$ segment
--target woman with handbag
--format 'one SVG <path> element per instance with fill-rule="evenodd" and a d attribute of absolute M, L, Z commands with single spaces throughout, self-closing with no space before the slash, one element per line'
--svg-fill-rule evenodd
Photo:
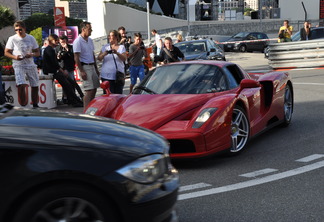
<path fill-rule="evenodd" d="M 124 67 L 124 63 L 126 59 L 126 50 L 124 45 L 118 45 L 118 32 L 115 30 L 110 30 L 108 37 L 109 43 L 103 46 L 101 51 L 97 58 L 99 61 L 103 61 L 101 71 L 101 81 L 110 81 L 110 92 L 117 94 L 122 94 L 125 81 Z"/>

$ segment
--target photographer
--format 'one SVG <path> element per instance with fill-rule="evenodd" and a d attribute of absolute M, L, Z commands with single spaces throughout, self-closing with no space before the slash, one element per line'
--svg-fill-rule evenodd
<path fill-rule="evenodd" d="M 284 22 L 283 26 L 280 27 L 278 34 L 279 37 L 278 42 L 291 42 L 292 40 L 291 38 L 292 34 L 293 28 L 290 24 L 289 26 L 289 22 L 288 20 L 284 20 Z"/>
<path fill-rule="evenodd" d="M 67 36 L 64 35 L 59 37 L 59 46 L 56 47 L 57 57 L 58 60 L 60 64 L 64 71 L 68 73 L 67 79 L 73 87 L 75 91 L 75 88 L 79 94 L 82 99 L 84 95 L 80 87 L 76 81 L 74 75 L 75 65 L 73 49 L 72 45 L 69 45 Z"/>
<path fill-rule="evenodd" d="M 129 51 L 129 58 L 128 56 L 130 63 L 130 77 L 131 81 L 130 88 L 130 94 L 132 91 L 134 86 L 137 82 L 137 78 L 139 78 L 141 82 L 144 79 L 145 75 L 143 60 L 143 57 L 146 57 L 147 55 L 145 47 L 142 41 L 142 35 L 139 33 L 135 33 L 134 36 L 134 44 L 131 45 Z"/>
<path fill-rule="evenodd" d="M 100 53 L 97 58 L 99 61 L 103 61 L 102 65 L 101 74 L 101 81 L 110 81 L 110 89 L 111 93 L 119 94 L 123 93 L 124 82 L 117 81 L 117 72 L 125 73 L 124 68 L 124 63 L 126 59 L 126 50 L 124 46 L 118 43 L 118 39 L 119 33 L 115 30 L 110 30 L 108 37 L 109 43 L 103 46 Z"/>
<path fill-rule="evenodd" d="M 311 37 L 310 26 L 311 28 L 311 23 L 307 21 L 305 21 L 304 24 L 303 28 L 300 29 L 300 33 L 301 41 L 309 40 Z"/>

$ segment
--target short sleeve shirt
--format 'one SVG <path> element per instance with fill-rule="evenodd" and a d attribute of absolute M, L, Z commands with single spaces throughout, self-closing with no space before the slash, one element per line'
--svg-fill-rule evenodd
<path fill-rule="evenodd" d="M 288 32 L 284 32 L 284 37 L 287 38 L 291 38 L 291 36 Z M 286 27 L 285 26 L 281 26 L 280 28 L 280 32 L 282 30 L 286 30 Z M 292 33 L 293 29 L 293 28 L 290 24 L 289 29 Z"/>
<path fill-rule="evenodd" d="M 156 45 L 158 48 L 162 48 L 162 45 L 160 39 L 161 41 L 161 38 L 159 34 L 155 34 L 155 41 Z"/>
<path fill-rule="evenodd" d="M 94 58 L 93 54 L 94 50 L 94 46 L 93 42 L 91 38 L 90 39 L 89 37 L 87 42 L 80 34 L 75 40 L 73 43 L 73 49 L 74 53 L 80 53 L 80 62 L 89 63 L 94 63 Z"/>
<path fill-rule="evenodd" d="M 124 73 L 124 62 L 116 55 L 118 54 L 109 54 L 105 56 L 104 57 L 101 70 L 101 77 L 108 80 L 115 80 L 116 78 L 116 66 L 113 57 L 114 56 L 117 66 L 118 71 Z M 110 45 L 111 44 L 107 44 L 102 47 L 101 52 L 103 52 L 111 50 Z M 126 52 L 124 45 L 119 45 L 118 52 L 118 53 L 122 54 Z"/>
<path fill-rule="evenodd" d="M 19 55 L 24 56 L 29 53 L 32 53 L 32 50 L 35 49 L 39 48 L 39 47 L 34 37 L 28 34 L 23 38 L 22 38 L 16 34 L 8 38 L 8 40 L 6 46 L 6 48 L 12 50 L 12 54 L 15 56 Z M 13 60 L 13 66 L 37 66 L 34 62 L 33 57 L 29 58 L 26 58 L 22 60 Z"/>

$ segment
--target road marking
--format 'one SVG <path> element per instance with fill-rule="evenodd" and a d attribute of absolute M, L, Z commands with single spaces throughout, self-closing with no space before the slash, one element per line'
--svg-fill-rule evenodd
<path fill-rule="evenodd" d="M 240 176 L 249 178 L 253 178 L 261 175 L 267 174 L 278 171 L 277 169 L 265 168 L 267 169 L 264 169 L 248 173 L 239 175 Z"/>
<path fill-rule="evenodd" d="M 297 83 L 295 82 L 292 84 L 297 85 L 316 85 L 323 86 L 324 84 L 324 83 Z"/>
<path fill-rule="evenodd" d="M 183 200 L 195 198 L 205 196 L 236 190 L 250 187 L 262 184 L 271 182 L 290 177 L 294 176 L 314 170 L 324 167 L 324 160 L 312 164 L 291 170 L 284 172 L 272 175 L 267 176 L 262 178 L 255 179 L 247 181 L 229 185 L 200 191 L 193 192 L 191 193 L 181 194 L 178 196 L 178 200 Z"/>
<path fill-rule="evenodd" d="M 324 155 L 322 154 L 314 154 L 309 156 L 296 160 L 298 162 L 310 162 L 314 160 L 320 159 L 320 158 L 324 157 Z"/>
<path fill-rule="evenodd" d="M 183 186 L 182 185 L 179 189 L 179 192 L 183 192 L 185 191 L 197 189 L 207 187 L 212 186 L 211 184 L 203 183 L 198 183 L 196 184 L 189 185 Z"/>

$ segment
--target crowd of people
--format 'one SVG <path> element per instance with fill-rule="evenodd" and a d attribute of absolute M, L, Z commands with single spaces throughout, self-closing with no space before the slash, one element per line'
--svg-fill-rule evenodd
<path fill-rule="evenodd" d="M 143 42 L 141 33 L 135 33 L 133 37 L 128 36 L 125 28 L 121 26 L 116 30 L 110 30 L 107 37 L 109 42 L 103 46 L 98 56 L 95 56 L 93 40 L 91 39 L 92 27 L 90 22 L 81 22 L 80 27 L 81 31 L 78 37 L 74 40 L 73 45 L 69 45 L 67 36 L 58 36 L 55 34 L 51 34 L 43 40 L 43 47 L 39 47 L 34 37 L 26 33 L 26 24 L 22 21 L 18 21 L 14 23 L 15 34 L 9 38 L 5 48 L 5 56 L 12 59 L 18 93 L 19 103 L 23 106 L 27 105 L 26 95 L 27 77 L 31 88 L 32 103 L 34 108 L 38 107 L 39 97 L 38 93 L 39 77 L 39 67 L 41 75 L 52 75 L 55 80 L 62 86 L 63 91 L 61 103 L 71 105 L 77 107 L 86 107 L 95 97 L 101 81 L 109 81 L 111 93 L 122 94 L 125 82 L 119 79 L 125 79 L 126 70 L 130 71 L 130 94 L 138 80 L 142 81 L 145 76 L 145 70 L 143 58 L 148 56 L 146 48 Z M 154 55 L 155 53 L 154 61 L 159 64 L 164 64 L 181 60 L 184 60 L 184 56 L 178 48 L 174 46 L 170 37 L 168 37 L 163 40 L 154 28 L 151 32 L 155 39 L 154 43 L 150 47 L 155 48 Z M 81 79 L 84 92 L 81 89 L 74 76 L 75 68 L 77 68 Z M 39 57 L 38 68 L 34 61 L 33 57 Z M 98 69 L 97 61 L 102 62 L 101 70 Z M 182 36 L 178 35 L 177 42 L 182 40 Z"/>
<path fill-rule="evenodd" d="M 23 21 L 18 21 L 14 23 L 15 35 L 9 37 L 5 49 L 5 56 L 13 60 L 13 65 L 18 93 L 19 103 L 23 106 L 27 105 L 26 95 L 27 77 L 31 88 L 32 106 L 37 109 L 39 97 L 38 95 L 39 73 L 33 57 L 41 57 L 41 73 L 45 75 L 52 75 L 61 85 L 63 89 L 62 103 L 69 104 L 73 106 L 86 108 L 87 106 L 95 97 L 101 81 L 108 81 L 110 85 L 110 93 L 122 94 L 125 82 L 126 69 L 130 71 L 130 94 L 138 80 L 142 81 L 145 76 L 145 70 L 143 58 L 148 56 L 147 51 L 140 33 L 134 33 L 133 37 L 127 36 L 126 29 L 122 26 L 115 30 L 110 30 L 107 37 L 109 42 L 102 46 L 101 50 L 97 58 L 94 53 L 95 49 L 91 37 L 92 27 L 90 22 L 82 22 L 80 25 L 81 32 L 78 37 L 74 40 L 73 45 L 69 45 L 67 36 L 58 36 L 55 34 L 51 34 L 43 41 L 43 45 L 40 49 L 34 37 L 26 33 L 26 26 Z M 154 55 L 154 61 L 158 64 L 165 64 L 186 59 L 183 54 L 173 43 L 170 37 L 163 39 L 154 28 L 151 32 L 154 37 L 154 42 L 150 47 L 155 48 Z M 278 33 L 278 42 L 290 42 L 293 30 L 288 20 L 285 20 Z M 310 37 L 310 30 L 311 24 L 306 21 L 303 27 L 300 31 L 301 35 L 301 40 L 308 40 Z M 75 71 L 75 67 L 77 67 L 83 86 L 84 93 L 77 82 L 74 75 Z M 176 42 L 183 41 L 182 35 L 178 34 Z M 101 70 L 98 69 L 97 61 L 102 62 Z"/>

